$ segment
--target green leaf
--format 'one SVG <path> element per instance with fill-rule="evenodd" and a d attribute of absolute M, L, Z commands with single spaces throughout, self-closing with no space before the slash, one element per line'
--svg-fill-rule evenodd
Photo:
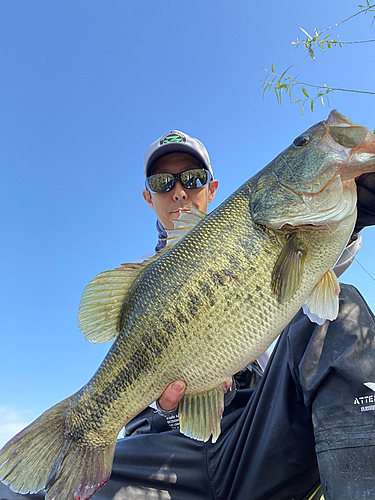
<path fill-rule="evenodd" d="M 304 95 L 308 98 L 309 98 L 309 96 L 305 88 L 303 87 L 302 86 L 302 91 Z"/>
<path fill-rule="evenodd" d="M 272 73 L 276 72 L 274 70 L 274 64 L 272 61 L 271 68 Z"/>
<path fill-rule="evenodd" d="M 305 31 L 301 26 L 300 29 L 309 39 L 313 39 L 312 38 L 307 32 L 308 31 Z"/>
<path fill-rule="evenodd" d="M 311 100 L 311 107 L 310 105 L 311 108 L 312 113 L 314 110 L 314 100 Z"/>
<path fill-rule="evenodd" d="M 278 92 L 275 86 L 274 89 L 276 97 L 278 103 L 280 104 L 280 97 Z"/>
<path fill-rule="evenodd" d="M 280 77 L 280 79 L 284 78 L 284 75 L 289 71 L 292 66 L 289 66 L 282 74 Z"/>

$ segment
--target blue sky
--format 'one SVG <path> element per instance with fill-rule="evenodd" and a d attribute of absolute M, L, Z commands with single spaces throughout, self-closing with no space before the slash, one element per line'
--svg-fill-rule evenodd
<path fill-rule="evenodd" d="M 1 171 L 0 194 L 1 226 L 0 351 L 0 445 L 22 426 L 53 404 L 76 391 L 92 376 L 110 346 L 89 344 L 78 331 L 76 319 L 79 300 L 85 285 L 98 273 L 152 251 L 156 241 L 155 216 L 142 199 L 144 151 L 151 142 L 174 127 L 200 138 L 209 150 L 215 175 L 221 183 L 212 209 L 292 142 L 294 138 L 314 123 L 326 118 L 330 110 L 318 104 L 314 113 L 306 110 L 303 118 L 300 105 L 289 103 L 287 97 L 281 108 L 272 94 L 263 99 L 260 85 L 272 61 L 279 72 L 294 64 L 292 72 L 313 83 L 368 90 L 375 89 L 374 44 L 350 45 L 318 54 L 315 63 L 301 50 L 295 51 L 290 42 L 302 36 L 299 25 L 310 32 L 328 27 L 357 11 L 357 2 L 315 0 L 313 10 L 307 2 L 250 2 L 246 0 L 165 1 L 92 0 L 16 0 L 0 2 L 0 159 Z M 374 96 L 338 93 L 330 95 L 330 104 L 356 122 L 375 129 Z M 343 40 L 374 38 L 370 15 L 355 18 L 334 31 Z M 374 310 L 374 282 L 356 262 L 341 279 L 356 285 Z M 361 264 L 374 276 L 375 229 L 364 229 L 363 247 L 357 258 Z"/>

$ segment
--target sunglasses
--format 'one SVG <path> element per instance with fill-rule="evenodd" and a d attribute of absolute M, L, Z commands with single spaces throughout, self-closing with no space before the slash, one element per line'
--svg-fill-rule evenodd
<path fill-rule="evenodd" d="M 205 186 L 213 179 L 207 170 L 203 168 L 197 168 L 195 169 L 191 169 L 177 174 L 169 173 L 157 173 L 146 178 L 146 188 L 153 193 L 165 193 L 173 189 L 177 180 L 179 180 L 184 188 L 189 189 L 197 189 Z"/>

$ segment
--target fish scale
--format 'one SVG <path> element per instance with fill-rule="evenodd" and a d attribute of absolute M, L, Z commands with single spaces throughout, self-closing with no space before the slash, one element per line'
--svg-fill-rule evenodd
<path fill-rule="evenodd" d="M 167 248 L 143 264 L 122 264 L 118 269 L 101 273 L 86 286 L 80 305 L 79 327 L 89 341 L 101 342 L 116 338 L 103 362 L 89 382 L 75 394 L 51 408 L 11 440 L 0 452 L 0 479 L 17 492 L 36 492 L 44 488 L 47 500 L 88 500 L 109 478 L 117 435 L 121 428 L 159 396 L 171 381 L 181 379 L 187 382 L 186 392 L 178 407 L 181 432 L 195 439 L 216 441 L 219 435 L 224 393 L 230 385 L 232 376 L 261 355 L 306 302 L 307 313 L 321 320 L 333 319 L 338 305 L 338 282 L 331 270 L 350 238 L 356 219 L 356 191 L 354 178 L 362 173 L 375 171 L 375 135 L 333 110 L 327 120 L 313 126 L 261 171 L 245 183 L 205 219 L 193 207 L 190 214 L 183 213 L 176 222 L 176 230 L 169 232 Z"/>
<path fill-rule="evenodd" d="M 160 292 L 160 297 L 169 292 L 177 299 L 168 307 L 160 303 L 161 314 L 156 319 L 156 325 L 147 318 L 135 323 L 134 328 L 146 333 L 152 341 L 149 347 L 142 344 L 143 350 L 139 357 L 137 378 L 145 379 L 142 366 L 164 362 L 170 365 L 164 380 L 158 375 L 159 386 L 155 392 L 160 392 L 171 380 L 180 379 L 189 380 L 188 392 L 201 392 L 216 386 L 233 373 L 248 364 L 261 354 L 270 343 L 269 338 L 259 346 L 258 337 L 264 337 L 263 332 L 270 331 L 273 317 L 285 308 L 285 326 L 290 318 L 290 308 L 295 313 L 299 309 L 301 299 L 297 294 L 294 307 L 279 305 L 269 291 L 270 262 L 275 261 L 281 247 L 268 237 L 264 237 L 264 231 L 258 231 L 260 238 L 254 237 L 253 223 L 248 211 L 249 197 L 243 187 L 228 202 L 228 211 L 233 215 L 237 213 L 242 214 L 236 221 L 242 232 L 240 237 L 235 238 L 224 256 L 220 234 L 228 225 L 220 210 L 212 214 L 209 227 L 197 228 L 190 238 L 181 242 L 175 249 L 154 263 L 143 277 L 146 286 L 159 278 L 152 275 L 162 273 L 169 267 L 171 258 L 183 263 L 177 272 L 172 272 L 168 281 L 163 280 Z M 241 273 L 241 279 L 218 282 L 216 273 L 218 269 L 230 269 L 231 273 Z M 124 352 L 121 345 L 131 333 L 127 330 L 116 339 L 117 349 L 109 353 L 109 357 L 116 359 L 117 353 Z M 189 314 L 190 290 L 194 290 L 199 299 L 200 306 L 194 316 Z M 155 331 L 167 332 L 160 355 L 155 351 Z M 216 267 L 207 266 L 204 274 L 200 269 L 196 273 L 197 265 L 209 253 Z M 203 384 L 197 367 L 211 367 L 212 377 L 206 377 Z M 249 261 L 255 264 L 260 281 L 254 275 L 254 271 L 244 272 Z M 237 343 L 238 349 L 233 349 L 232 334 L 242 332 L 241 339 Z M 187 330 L 177 319 L 182 310 L 188 324 Z M 218 226 L 220 230 L 215 242 L 207 235 Z M 230 267 L 229 256 L 235 254 L 237 261 L 237 268 Z M 178 348 L 169 350 L 169 344 L 173 346 L 175 337 L 179 339 Z M 132 403 L 124 398 L 123 408 L 132 409 Z M 184 349 L 185 364 L 181 363 L 178 351 Z M 261 306 L 256 309 L 257 314 L 249 314 L 254 308 L 254 300 Z M 310 274 L 318 276 L 321 272 L 317 265 Z M 237 363 L 223 371 L 223 365 L 228 365 L 228 360 Z M 128 366 L 122 358 L 115 364 Z M 204 319 L 207 315 L 211 319 L 204 328 Z M 130 377 L 127 384 L 132 384 L 138 379 Z M 328 265 L 323 261 L 320 268 L 325 269 Z M 103 368 L 103 376 L 107 381 L 108 375 Z M 211 243 L 210 248 L 205 247 L 205 240 Z M 257 345 L 257 351 L 252 353 L 251 347 Z M 189 281 L 189 287 L 183 287 L 185 280 Z M 309 285 L 311 288 L 311 276 L 307 275 Z M 251 295 L 253 300 L 242 300 Z M 317 261 L 321 261 L 321 255 L 317 254 Z M 171 292 L 169 281 L 173 283 Z M 137 405 L 133 412 L 138 413 Z M 166 328 L 168 321 L 172 326 Z M 200 335 L 196 336 L 198 326 Z M 94 389 L 89 386 L 88 393 Z M 228 318 L 224 324 L 222 318 Z M 246 350 L 246 359 L 242 356 Z M 331 232 L 326 237 L 332 238 Z M 159 308 L 154 303 L 154 310 Z M 190 332 L 190 339 L 185 333 Z M 148 386 L 144 392 L 149 393 Z M 207 337 L 212 339 L 208 344 Z M 257 332 L 253 332 L 255 324 Z M 128 376 L 123 372 L 122 377 Z M 218 256 L 213 258 L 217 251 Z M 237 296 L 237 301 L 232 299 Z"/>

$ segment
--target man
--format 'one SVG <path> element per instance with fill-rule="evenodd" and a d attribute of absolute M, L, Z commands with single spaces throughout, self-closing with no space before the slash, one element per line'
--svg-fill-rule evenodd
<path fill-rule="evenodd" d="M 158 412 L 148 408 L 126 427 L 126 438 L 119 441 L 116 450 L 112 475 L 108 483 L 92 497 L 96 500 L 122 499 L 221 500 L 310 500 L 320 498 L 320 481 L 327 500 L 359 500 L 372 498 L 375 463 L 375 406 L 371 404 L 374 398 L 371 382 L 375 384 L 375 328 L 374 317 L 359 293 L 351 286 L 343 285 L 340 300 L 340 311 L 337 320 L 319 326 L 313 323 L 300 311 L 281 335 L 267 366 L 263 358 L 251 370 L 245 370 L 235 376 L 239 390 L 228 393 L 220 437 L 216 443 L 204 443 L 187 438 L 179 432 L 176 407 L 185 390 L 184 381 L 175 381 L 164 392 L 157 404 Z M 142 196 L 157 215 L 160 238 L 157 249 L 164 245 L 165 229 L 171 229 L 179 212 L 193 206 L 205 212 L 215 195 L 219 183 L 214 178 L 207 151 L 198 140 L 177 131 L 172 131 L 154 142 L 146 151 L 145 160 L 146 187 Z M 356 230 L 375 223 L 375 175 L 368 174 L 358 179 L 359 211 Z M 6 487 L 0 486 L 0 499 L 44 498 L 41 494 L 27 497 L 11 493 Z M 352 256 L 341 259 L 341 271 L 352 261 Z M 359 247 L 359 239 L 350 248 Z M 259 380 L 257 374 L 265 369 Z"/>
<path fill-rule="evenodd" d="M 189 211 L 192 206 L 206 213 L 209 204 L 214 198 L 218 185 L 218 181 L 213 179 L 213 173 L 207 151 L 201 142 L 184 134 L 172 131 L 150 145 L 145 154 L 145 178 L 163 173 L 174 175 L 196 169 L 203 169 L 209 174 L 205 185 L 191 189 L 185 187 L 178 178 L 173 186 L 171 181 L 170 190 L 166 192 L 153 192 L 147 188 L 143 190 L 143 197 L 150 207 L 157 213 L 157 229 L 165 239 L 164 230 L 173 229 L 174 225 L 173 220 L 179 217 L 180 211 Z M 172 410 L 182 397 L 185 389 L 185 381 L 177 381 L 169 386 L 159 400 L 161 407 L 165 410 Z M 158 244 L 156 248 L 160 249 L 162 245 Z"/>

